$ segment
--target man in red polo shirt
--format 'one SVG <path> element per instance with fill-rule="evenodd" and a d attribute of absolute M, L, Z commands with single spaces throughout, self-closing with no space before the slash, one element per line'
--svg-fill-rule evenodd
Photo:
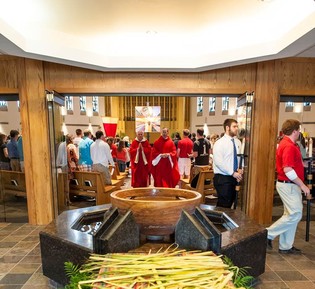
<path fill-rule="evenodd" d="M 279 235 L 279 253 L 284 254 L 301 254 L 301 251 L 293 246 L 297 225 L 302 217 L 303 206 L 302 203 L 302 192 L 306 195 L 310 194 L 310 190 L 304 183 L 304 170 L 301 153 L 299 147 L 295 142 L 299 139 L 300 129 L 300 124 L 299 120 L 289 119 L 282 124 L 282 130 L 284 137 L 281 141 L 277 149 L 276 158 L 276 165 L 278 176 L 276 188 L 283 203 L 284 208 L 284 212 L 281 218 L 268 228 L 267 227 L 268 233 L 267 248 L 272 250 L 272 240 Z"/>
<path fill-rule="evenodd" d="M 191 169 L 191 158 L 193 154 L 193 143 L 191 139 L 189 138 L 190 132 L 188 129 L 184 129 L 183 132 L 183 139 L 181 139 L 178 143 L 177 153 L 178 159 L 178 164 L 180 176 L 182 178 L 189 178 Z"/>

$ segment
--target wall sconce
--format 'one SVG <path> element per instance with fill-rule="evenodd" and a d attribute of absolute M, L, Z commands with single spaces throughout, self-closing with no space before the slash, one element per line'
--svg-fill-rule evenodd
<path fill-rule="evenodd" d="M 87 109 L 86 112 L 86 114 L 89 118 L 93 116 L 93 111 L 91 109 Z"/>
<path fill-rule="evenodd" d="M 91 109 L 87 109 L 86 114 L 88 117 L 88 124 L 89 122 L 88 128 L 91 132 L 93 135 L 93 130 L 91 122 L 91 118 L 93 115 L 93 111 Z"/>
<path fill-rule="evenodd" d="M 67 111 L 65 107 L 63 105 L 61 108 L 61 115 L 63 116 L 67 115 Z"/>
<path fill-rule="evenodd" d="M 236 114 L 236 109 L 234 108 L 229 108 L 228 113 L 228 115 L 232 116 Z"/>
<path fill-rule="evenodd" d="M 63 122 L 61 130 L 65 136 L 66 135 L 68 134 L 68 130 L 66 126 L 65 119 L 66 114 L 67 116 L 67 110 L 65 106 L 62 106 L 61 108 L 62 122 Z"/>
<path fill-rule="evenodd" d="M 207 136 L 209 135 L 209 130 L 207 124 L 208 123 L 204 123 L 203 130 L 204 128 L 204 135 Z"/>
<path fill-rule="evenodd" d="M 93 135 L 93 130 L 92 125 L 89 121 L 89 125 L 88 128 L 91 132 Z"/>
<path fill-rule="evenodd" d="M 68 134 L 68 130 L 66 126 L 65 122 L 63 122 L 62 127 L 62 131 L 64 135 L 67 135 Z"/>
<path fill-rule="evenodd" d="M 301 113 L 303 110 L 303 103 L 295 103 L 294 107 L 293 108 L 293 112 L 297 113 Z"/>

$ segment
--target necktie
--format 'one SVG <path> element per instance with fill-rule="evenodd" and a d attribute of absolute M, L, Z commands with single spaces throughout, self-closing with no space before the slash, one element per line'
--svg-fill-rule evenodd
<path fill-rule="evenodd" d="M 233 168 L 234 172 L 236 172 L 238 168 L 238 164 L 237 155 L 236 147 L 234 138 L 230 139 L 232 140 L 233 146 Z"/>

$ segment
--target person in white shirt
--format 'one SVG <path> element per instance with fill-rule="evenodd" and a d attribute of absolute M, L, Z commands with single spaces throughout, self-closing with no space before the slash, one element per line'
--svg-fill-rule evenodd
<path fill-rule="evenodd" d="M 92 167 L 92 171 L 95 171 L 100 172 L 103 177 L 105 185 L 106 184 L 112 184 L 111 179 L 111 175 L 109 169 L 109 164 L 113 165 L 114 166 L 115 165 L 111 154 L 109 144 L 108 146 L 107 142 L 102 139 L 104 135 L 102 131 L 97 131 L 95 135 L 96 139 L 94 143 L 90 146 L 91 158 L 93 163 Z"/>
<path fill-rule="evenodd" d="M 83 140 L 82 136 L 83 136 L 82 130 L 80 129 L 76 129 L 76 136 L 73 140 L 73 144 L 74 144 L 76 148 L 76 153 L 78 157 L 79 155 L 79 145 L 82 140 Z"/>
<path fill-rule="evenodd" d="M 224 136 L 215 142 L 213 149 L 213 159 L 214 181 L 214 186 L 217 192 L 218 196 L 217 206 L 230 208 L 235 200 L 236 194 L 236 189 L 235 191 L 236 184 L 242 180 L 243 173 L 243 169 L 238 170 L 238 161 L 237 155 L 241 150 L 241 143 L 236 137 L 238 130 L 238 122 L 234 119 L 226 119 L 223 124 L 225 132 Z"/>
<path fill-rule="evenodd" d="M 58 149 L 56 161 L 56 165 L 59 170 L 61 170 L 58 172 L 67 172 L 67 167 L 68 163 L 67 158 L 66 141 L 64 141 L 59 144 Z"/>

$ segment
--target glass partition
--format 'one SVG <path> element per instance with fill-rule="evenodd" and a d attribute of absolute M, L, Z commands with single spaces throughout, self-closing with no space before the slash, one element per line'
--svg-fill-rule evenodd
<path fill-rule="evenodd" d="M 22 140 L 22 129 L 20 121 L 20 115 L 19 96 L 16 94 L 0 94 L 0 101 L 0 163 L 0 222 L 10 222 L 14 223 L 23 222 L 28 222 L 27 196 L 24 168 L 23 142 L 28 140 Z M 14 132 L 15 137 L 10 140 L 10 131 Z M 8 152 L 10 159 L 6 156 Z"/>
<path fill-rule="evenodd" d="M 246 93 L 238 98 L 237 103 L 237 119 L 239 126 L 239 134 L 238 138 L 241 140 L 242 144 L 241 154 L 239 156 L 241 160 L 244 171 L 243 180 L 240 185 L 239 195 L 240 205 L 242 211 L 246 212 L 246 205 L 249 192 L 248 189 L 248 170 L 250 155 L 251 132 L 252 124 L 252 119 L 253 101 L 254 93 Z"/>
<path fill-rule="evenodd" d="M 51 160 L 52 180 L 52 187 L 54 204 L 55 216 L 59 215 L 62 211 L 66 210 L 66 195 L 68 191 L 67 170 L 67 157 L 64 133 L 63 129 L 65 125 L 64 122 L 64 112 L 65 98 L 54 91 L 52 92 L 47 91 L 46 94 L 47 99 L 48 117 L 49 130 L 50 146 Z"/>

